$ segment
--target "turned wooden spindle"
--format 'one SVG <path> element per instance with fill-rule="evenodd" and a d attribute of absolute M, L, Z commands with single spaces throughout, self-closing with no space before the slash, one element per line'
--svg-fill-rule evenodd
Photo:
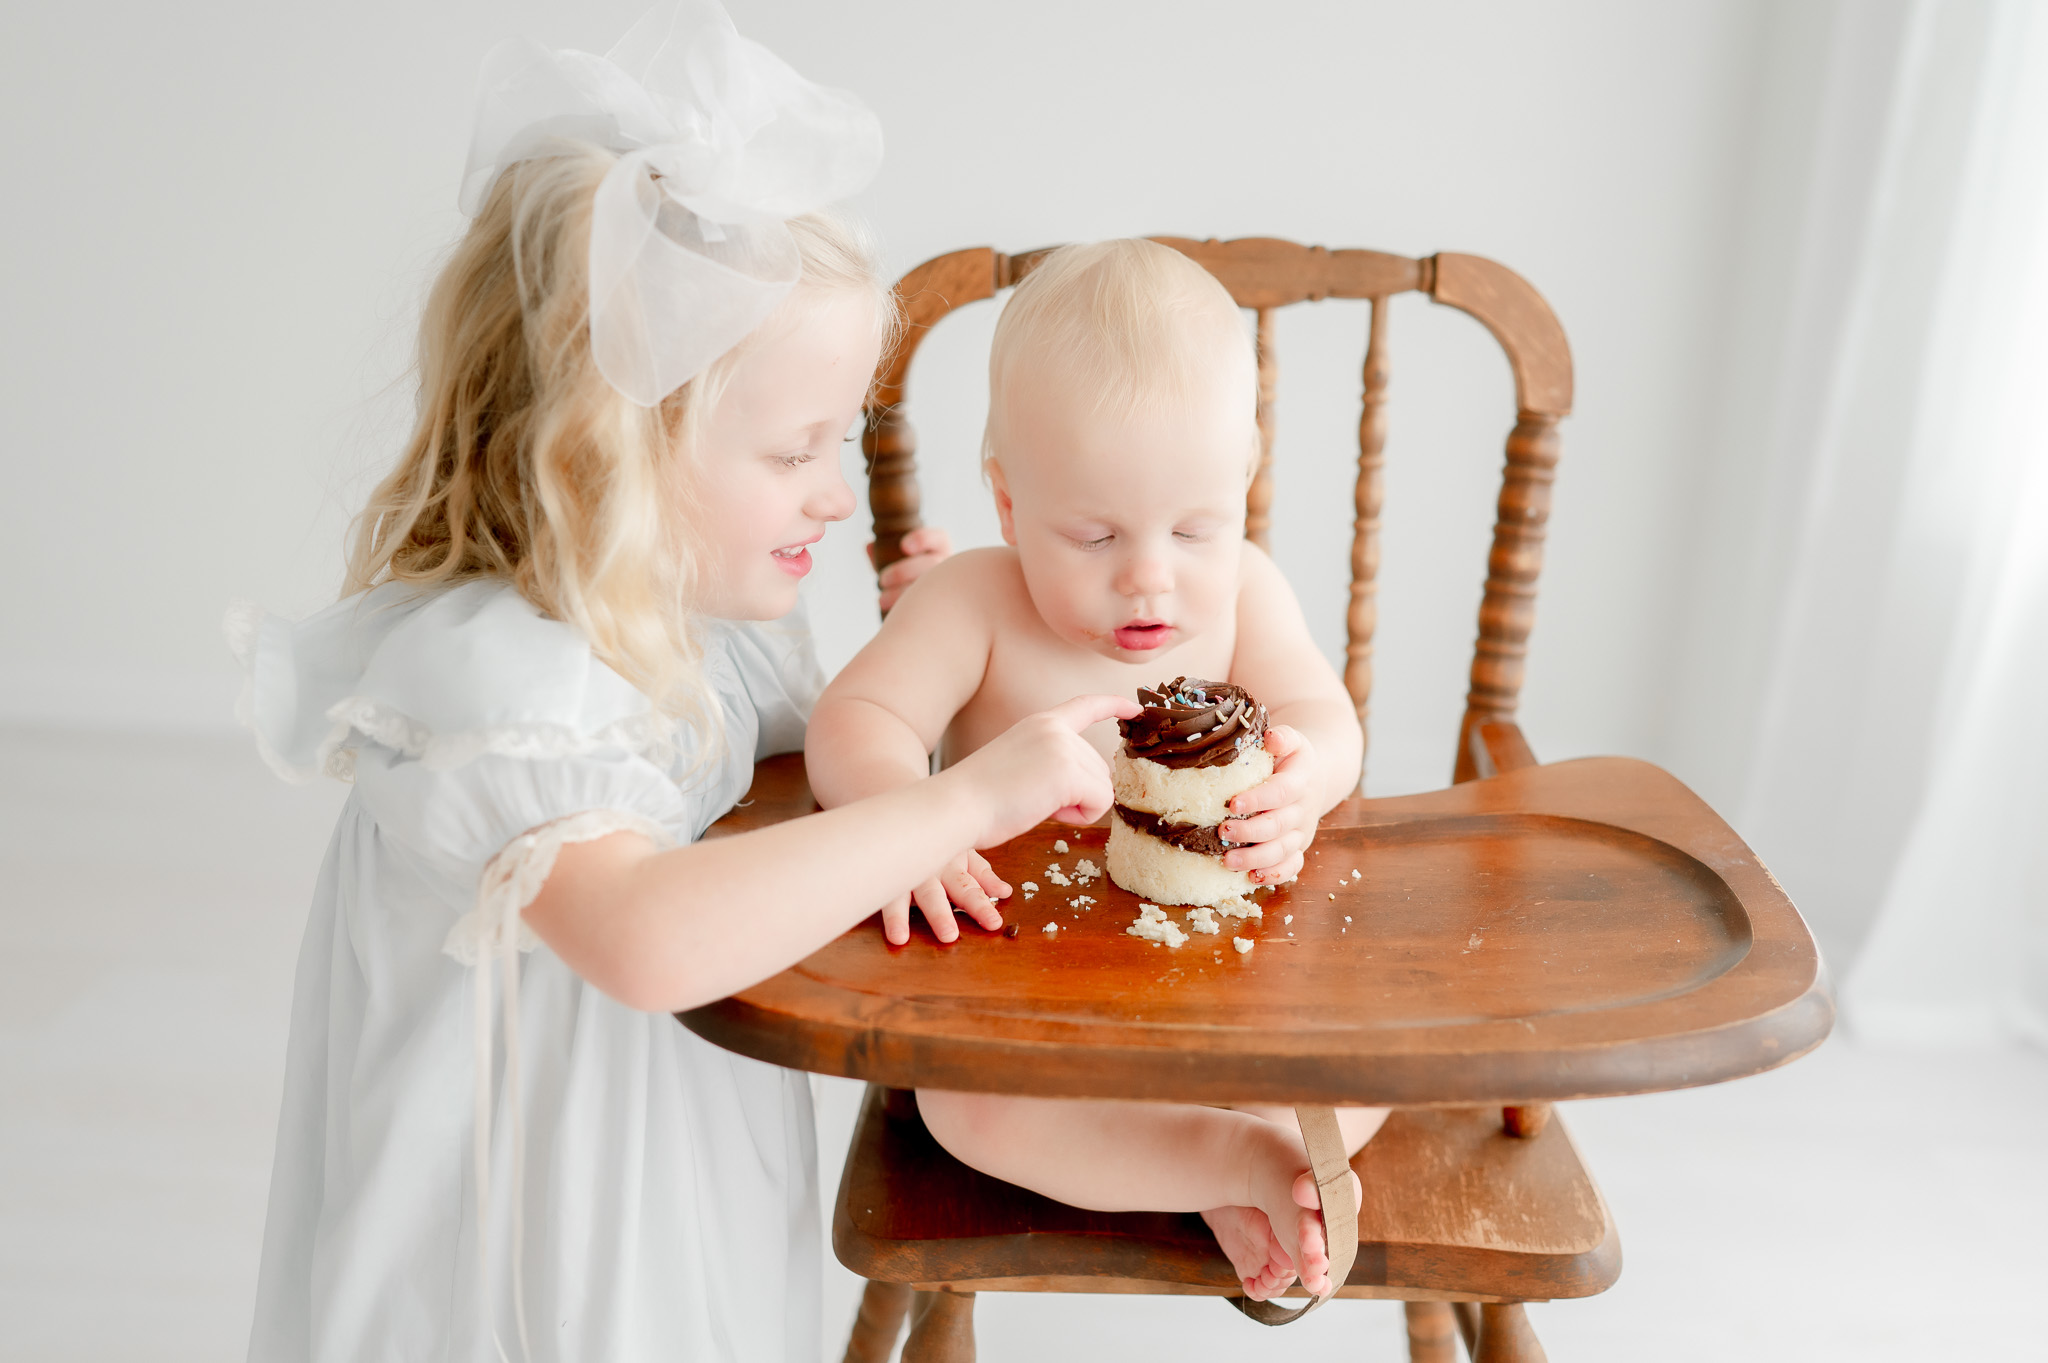
<path fill-rule="evenodd" d="M 1272 308 L 1258 308 L 1256 312 L 1256 334 L 1257 397 L 1256 418 L 1259 441 L 1259 459 L 1254 476 L 1247 490 L 1245 538 L 1263 549 L 1270 549 L 1268 538 L 1274 489 L 1271 471 L 1276 427 L 1277 357 L 1274 341 Z"/>
<path fill-rule="evenodd" d="M 1404 1302 L 1410 1363 L 1457 1363 L 1458 1326 L 1450 1303 L 1438 1301 Z"/>
<path fill-rule="evenodd" d="M 874 567 L 878 572 L 904 556 L 900 545 L 904 536 L 921 525 L 921 497 L 916 474 L 916 441 L 914 429 L 901 406 L 869 411 L 862 438 L 869 480 L 869 496 L 875 542 Z"/>
<path fill-rule="evenodd" d="M 907 1284 L 871 1281 L 866 1284 L 842 1363 L 889 1363 L 911 1304 L 912 1290 Z"/>
<path fill-rule="evenodd" d="M 1470 747 L 1474 729 L 1482 723 L 1513 719 L 1523 678 L 1527 643 L 1533 622 L 1536 585 L 1541 566 L 1555 469 L 1559 455 L 1558 416 L 1524 409 L 1506 442 L 1506 461 L 1472 667 L 1468 704 L 1461 726 L 1453 781 L 1473 780 L 1479 773 Z"/>
<path fill-rule="evenodd" d="M 901 1354 L 901 1363 L 973 1363 L 976 1353 L 973 1326 L 974 1293 L 942 1288 L 935 1291 L 916 1291 L 911 1311 L 911 1326 Z"/>
<path fill-rule="evenodd" d="M 1380 558 L 1380 521 L 1383 499 L 1383 455 L 1386 433 L 1385 407 L 1390 371 L 1385 335 L 1388 299 L 1383 296 L 1370 299 L 1369 340 L 1364 364 L 1357 478 L 1354 491 L 1354 515 L 1344 683 L 1355 706 L 1362 730 L 1366 730 L 1373 677 L 1373 643 L 1377 620 L 1376 581 Z M 1358 789 L 1363 794 L 1362 769 Z"/>

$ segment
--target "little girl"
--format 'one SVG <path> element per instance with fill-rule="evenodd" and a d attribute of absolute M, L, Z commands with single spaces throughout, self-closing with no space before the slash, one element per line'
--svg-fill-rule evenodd
<path fill-rule="evenodd" d="M 465 198 L 475 220 L 432 289 L 421 327 L 419 425 L 359 522 L 343 601 L 298 625 L 243 613 L 231 625 L 251 678 L 243 713 L 271 765 L 301 780 L 323 770 L 355 782 L 322 868 L 298 967 L 284 1097 L 250 1354 L 253 1360 L 817 1360 L 819 1243 L 812 1115 L 805 1077 L 715 1050 L 667 1015 L 732 993 L 793 963 L 964 852 L 1014 836 L 1049 815 L 1092 821 L 1111 799 L 1106 767 L 1077 731 L 1134 705 L 1096 696 L 1032 717 L 934 781 L 736 838 L 697 841 L 744 791 L 758 756 L 797 749 L 820 680 L 796 606 L 811 543 L 854 508 L 837 459 L 895 315 L 858 236 L 808 209 L 859 186 L 880 152 L 871 119 L 847 97 L 818 89 L 736 35 L 716 10 L 646 20 L 607 58 L 517 48 L 488 67 Z"/>

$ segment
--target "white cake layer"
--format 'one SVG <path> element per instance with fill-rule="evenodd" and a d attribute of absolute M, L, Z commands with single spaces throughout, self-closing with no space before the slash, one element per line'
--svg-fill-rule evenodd
<path fill-rule="evenodd" d="M 1147 834 L 1133 830 L 1112 812 L 1106 859 L 1108 874 L 1113 882 L 1129 892 L 1161 904 L 1188 905 L 1214 905 L 1252 892 L 1256 887 L 1245 872 L 1230 870 L 1217 858 L 1179 848 Z"/>
<path fill-rule="evenodd" d="M 1213 826 L 1227 817 L 1227 800 L 1267 779 L 1273 772 L 1273 756 L 1262 746 L 1240 754 L 1234 762 L 1223 766 L 1176 769 L 1118 751 L 1113 764 L 1114 795 L 1116 802 L 1175 823 Z"/>

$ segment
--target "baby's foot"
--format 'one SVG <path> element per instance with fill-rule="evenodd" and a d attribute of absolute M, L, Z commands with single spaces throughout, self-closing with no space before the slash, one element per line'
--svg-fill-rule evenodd
<path fill-rule="evenodd" d="M 1314 1172 L 1305 1170 L 1293 1180 L 1290 1191 L 1298 1243 L 1297 1261 L 1304 1287 L 1314 1295 L 1320 1296 L 1330 1291 L 1329 1274 L 1330 1265 L 1325 1228 L 1320 1212 L 1320 1195 Z M 1362 1184 L 1354 1172 L 1349 1175 L 1354 1209 L 1358 1206 L 1362 1196 Z"/>
<path fill-rule="evenodd" d="M 1209 1226 L 1240 1279 L 1247 1296 L 1256 1301 L 1263 1301 L 1285 1290 L 1295 1276 L 1290 1259 L 1273 1232 L 1272 1225 L 1266 1213 L 1256 1207 L 1226 1206 L 1203 1212 L 1202 1217 Z"/>

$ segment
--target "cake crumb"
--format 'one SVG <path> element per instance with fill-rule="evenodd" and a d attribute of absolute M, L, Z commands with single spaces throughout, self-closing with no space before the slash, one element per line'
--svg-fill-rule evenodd
<path fill-rule="evenodd" d="M 1334 893 L 1328 893 L 1328 900 L 1334 901 L 1336 897 Z"/>
<path fill-rule="evenodd" d="M 1351 873 L 1351 878 L 1354 880 L 1362 879 L 1361 873 L 1358 869 L 1354 868 Z"/>
<path fill-rule="evenodd" d="M 1059 928 L 1059 926 L 1056 921 L 1049 921 L 1044 926 L 1043 931 L 1047 934 L 1056 934 Z"/>
<path fill-rule="evenodd" d="M 1475 932 L 1468 937 L 1468 949 L 1479 947 L 1482 943 L 1482 938 L 1479 933 Z"/>
<path fill-rule="evenodd" d="M 1093 906 L 1096 901 L 1092 896 L 1084 895 L 1074 896 L 1069 901 L 1070 907 L 1077 909 L 1085 909 Z"/>
<path fill-rule="evenodd" d="M 1082 858 L 1077 861 L 1074 871 L 1075 878 L 1082 884 L 1090 883 L 1102 874 L 1101 868 L 1088 859 Z"/>
<path fill-rule="evenodd" d="M 1054 841 L 1054 852 L 1061 854 L 1067 854 L 1070 850 L 1068 843 L 1064 839 Z"/>
<path fill-rule="evenodd" d="M 1241 954 L 1250 952 L 1254 944 L 1252 940 L 1241 937 L 1233 937 L 1232 945 L 1237 952 Z"/>
<path fill-rule="evenodd" d="M 1177 948 L 1188 940 L 1187 933 L 1169 919 L 1164 909 L 1152 904 L 1141 904 L 1139 917 L 1125 929 L 1127 935 Z"/>
<path fill-rule="evenodd" d="M 1067 887 L 1072 884 L 1071 880 L 1064 874 L 1058 864 L 1048 866 L 1047 872 L 1048 879 L 1054 886 Z"/>
<path fill-rule="evenodd" d="M 1293 920 L 1293 914 L 1288 914 L 1283 917 L 1283 926 L 1290 924 Z"/>
<path fill-rule="evenodd" d="M 1027 895 L 1034 894 L 1038 891 L 1038 886 L 1034 881 L 1027 881 L 1023 882 L 1021 888 Z"/>
<path fill-rule="evenodd" d="M 1345 915 L 1344 918 L 1345 923 L 1349 923 L 1353 921 L 1351 915 Z"/>
<path fill-rule="evenodd" d="M 1222 930 L 1216 920 L 1212 909 L 1200 906 L 1188 910 L 1187 917 L 1194 932 L 1212 935 L 1219 934 Z"/>
<path fill-rule="evenodd" d="M 1259 919 L 1263 917 L 1263 909 L 1240 896 L 1223 900 L 1212 907 L 1215 912 L 1227 917 L 1244 917 Z"/>

